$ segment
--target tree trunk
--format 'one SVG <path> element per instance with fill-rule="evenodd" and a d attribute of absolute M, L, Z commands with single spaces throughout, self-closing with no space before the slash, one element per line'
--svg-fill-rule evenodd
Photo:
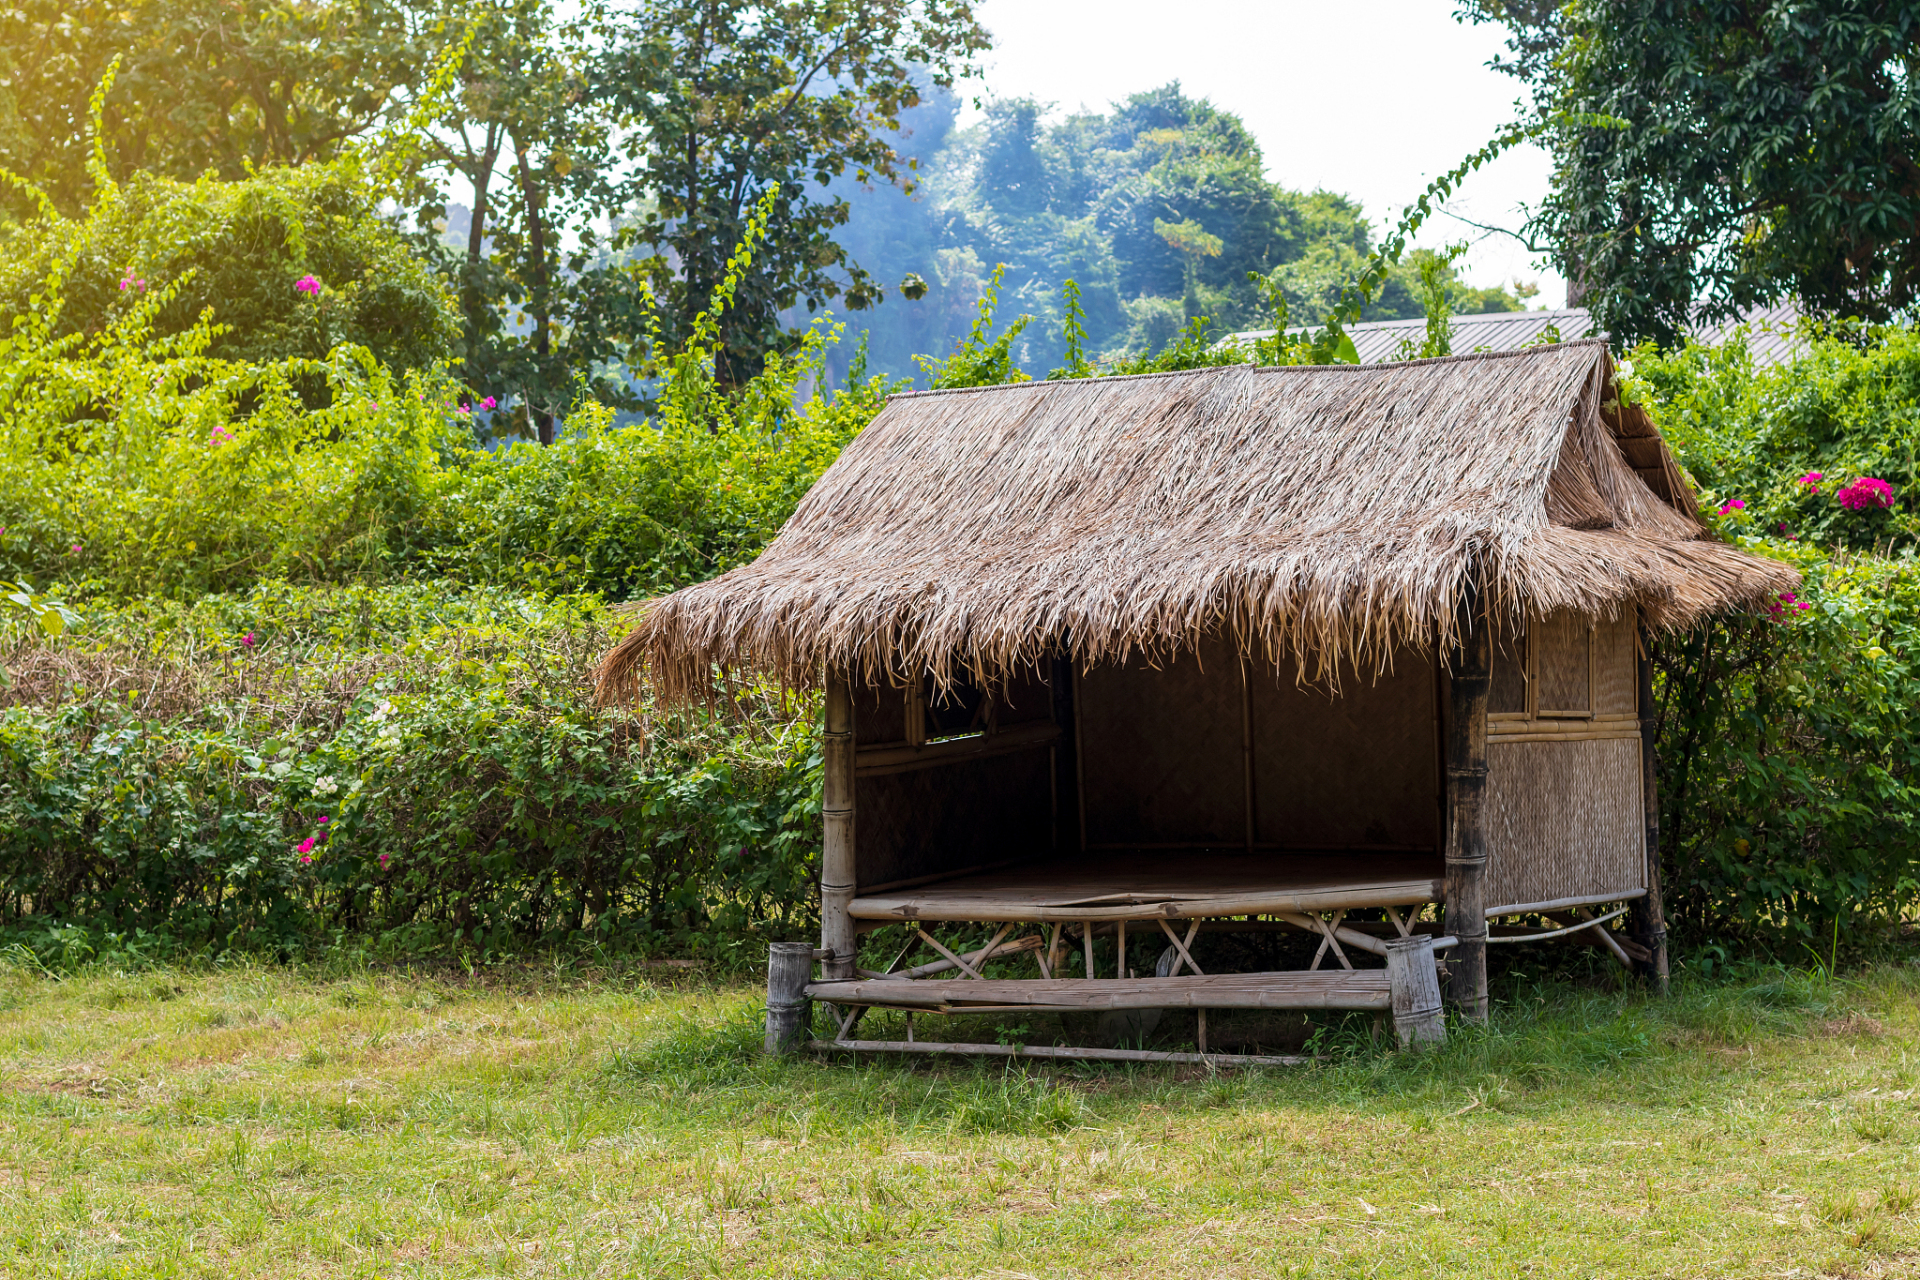
<path fill-rule="evenodd" d="M 533 181 L 525 147 L 516 146 L 516 157 L 528 230 L 528 243 L 530 262 L 530 306 L 535 322 L 535 350 L 537 366 L 543 373 L 547 370 L 551 354 L 550 289 L 545 228 L 540 208 L 540 194 Z M 527 409 L 541 445 L 551 445 L 554 437 L 554 417 L 549 406 L 535 404 L 529 396 Z"/>

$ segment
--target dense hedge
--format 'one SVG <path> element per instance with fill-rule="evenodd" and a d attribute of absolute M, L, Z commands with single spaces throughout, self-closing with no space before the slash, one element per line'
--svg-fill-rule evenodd
<path fill-rule="evenodd" d="M 176 947 L 291 952 L 348 933 L 380 952 L 507 951 L 542 945 L 725 950 L 763 933 L 804 928 L 817 841 L 818 770 L 810 709 L 762 690 L 731 690 L 709 712 L 661 719 L 591 705 L 587 673 L 620 628 L 619 618 L 587 597 L 541 599 L 498 590 L 427 587 L 317 589 L 267 585 L 243 595 L 92 610 L 87 634 L 52 643 L 17 630 L 3 654 L 12 684 L 0 692 L 0 924 L 40 949 L 75 923 L 124 940 L 145 933 Z"/>

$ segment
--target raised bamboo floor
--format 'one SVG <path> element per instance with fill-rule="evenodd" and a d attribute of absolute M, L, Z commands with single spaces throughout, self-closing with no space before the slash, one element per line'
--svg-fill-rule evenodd
<path fill-rule="evenodd" d="M 851 917 L 866 921 L 1056 922 L 1213 918 L 1283 912 L 1310 913 L 1373 907 L 1416 906 L 1442 897 L 1442 861 L 1437 855 L 1362 851 L 1319 853 L 1219 853 L 1186 849 L 1098 851 L 1082 858 L 1022 864 L 859 893 L 850 902 Z"/>

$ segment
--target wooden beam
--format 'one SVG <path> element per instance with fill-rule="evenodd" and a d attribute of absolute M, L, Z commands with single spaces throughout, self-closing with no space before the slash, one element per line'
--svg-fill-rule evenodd
<path fill-rule="evenodd" d="M 856 776 L 866 777 L 903 772 L 1035 749 L 1051 745 L 1059 736 L 1059 729 L 1047 720 L 1011 726 L 995 734 L 979 733 L 914 745 L 871 747 L 857 753 L 855 759 Z"/>
<path fill-rule="evenodd" d="M 1255 781 L 1254 737 L 1253 732 L 1251 687 L 1247 656 L 1243 651 L 1240 656 L 1242 727 L 1242 751 L 1244 806 L 1244 835 L 1245 851 L 1250 855 L 1255 851 L 1257 820 Z"/>
<path fill-rule="evenodd" d="M 822 948 L 827 954 L 822 967 L 827 978 L 851 979 L 855 968 L 856 934 L 849 908 L 855 893 L 854 771 L 855 749 L 850 678 L 846 671 L 828 669 L 826 681 L 823 746 L 823 770 L 821 892 Z"/>
<path fill-rule="evenodd" d="M 1669 991 L 1669 962 L 1662 885 L 1656 740 L 1658 727 L 1652 692 L 1651 636 L 1642 628 L 1638 636 L 1638 693 L 1640 720 L 1646 894 L 1635 902 L 1629 922 L 1629 935 L 1650 953 L 1650 959 L 1640 968 L 1660 995 Z"/>
<path fill-rule="evenodd" d="M 1484 802 L 1487 773 L 1487 703 L 1491 670 L 1490 630 L 1476 583 L 1464 595 L 1457 617 L 1460 644 L 1449 671 L 1444 763 L 1447 806 L 1445 857 L 1445 927 L 1459 940 L 1449 961 L 1448 997 L 1469 1021 L 1485 1021 L 1487 1012 L 1485 885 L 1488 859 Z"/>

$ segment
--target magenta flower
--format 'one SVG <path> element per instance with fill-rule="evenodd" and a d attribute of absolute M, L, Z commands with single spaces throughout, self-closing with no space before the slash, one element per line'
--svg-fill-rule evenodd
<path fill-rule="evenodd" d="M 1871 477 L 1860 477 L 1837 491 L 1835 496 L 1845 508 L 1851 511 L 1864 511 L 1876 508 L 1891 507 L 1894 503 L 1892 487 L 1887 481 Z"/>
<path fill-rule="evenodd" d="M 325 815 L 321 815 L 316 820 L 317 824 L 323 826 L 329 823 L 329 817 Z"/>
<path fill-rule="evenodd" d="M 77 554 L 81 552 L 83 548 L 83 544 L 76 542 L 70 546 L 70 553 Z"/>
<path fill-rule="evenodd" d="M 209 436 L 209 445 L 216 446 L 230 441 L 233 437 L 223 425 L 215 425 Z"/>
<path fill-rule="evenodd" d="M 1807 473 L 1797 479 L 1797 483 L 1810 487 L 1817 486 L 1824 478 L 1823 473 L 1815 471 Z"/>
<path fill-rule="evenodd" d="M 257 639 L 256 634 L 250 631 L 241 637 L 240 642 L 243 646 L 250 649 L 256 645 Z"/>
<path fill-rule="evenodd" d="M 1735 498 L 1727 500 L 1718 509 L 1720 515 L 1725 515 L 1734 510 L 1743 510 L 1746 505 L 1743 500 Z"/>
<path fill-rule="evenodd" d="M 458 408 L 457 412 L 462 415 L 471 415 L 472 411 L 472 405 L 463 402 Z"/>
<path fill-rule="evenodd" d="M 299 864 L 303 866 L 310 866 L 314 860 L 311 856 L 302 855 L 298 860 Z"/>
<path fill-rule="evenodd" d="M 480 407 L 484 410 L 491 410 L 495 408 L 497 403 L 496 399 L 492 396 L 489 396 L 480 402 Z"/>
<path fill-rule="evenodd" d="M 391 855 L 382 851 L 378 856 L 377 860 L 382 870 L 387 869 Z"/>
<path fill-rule="evenodd" d="M 318 296 L 321 292 L 323 287 L 320 281 L 309 273 L 295 283 L 296 290 L 311 296 Z"/>
<path fill-rule="evenodd" d="M 297 852 L 302 855 L 311 855 L 316 844 L 316 839 L 310 836 L 303 841 L 297 848 Z"/>
<path fill-rule="evenodd" d="M 137 278 L 130 270 L 119 282 L 119 288 L 122 293 L 130 290 L 137 292 L 144 292 L 148 283 L 142 278 Z"/>

